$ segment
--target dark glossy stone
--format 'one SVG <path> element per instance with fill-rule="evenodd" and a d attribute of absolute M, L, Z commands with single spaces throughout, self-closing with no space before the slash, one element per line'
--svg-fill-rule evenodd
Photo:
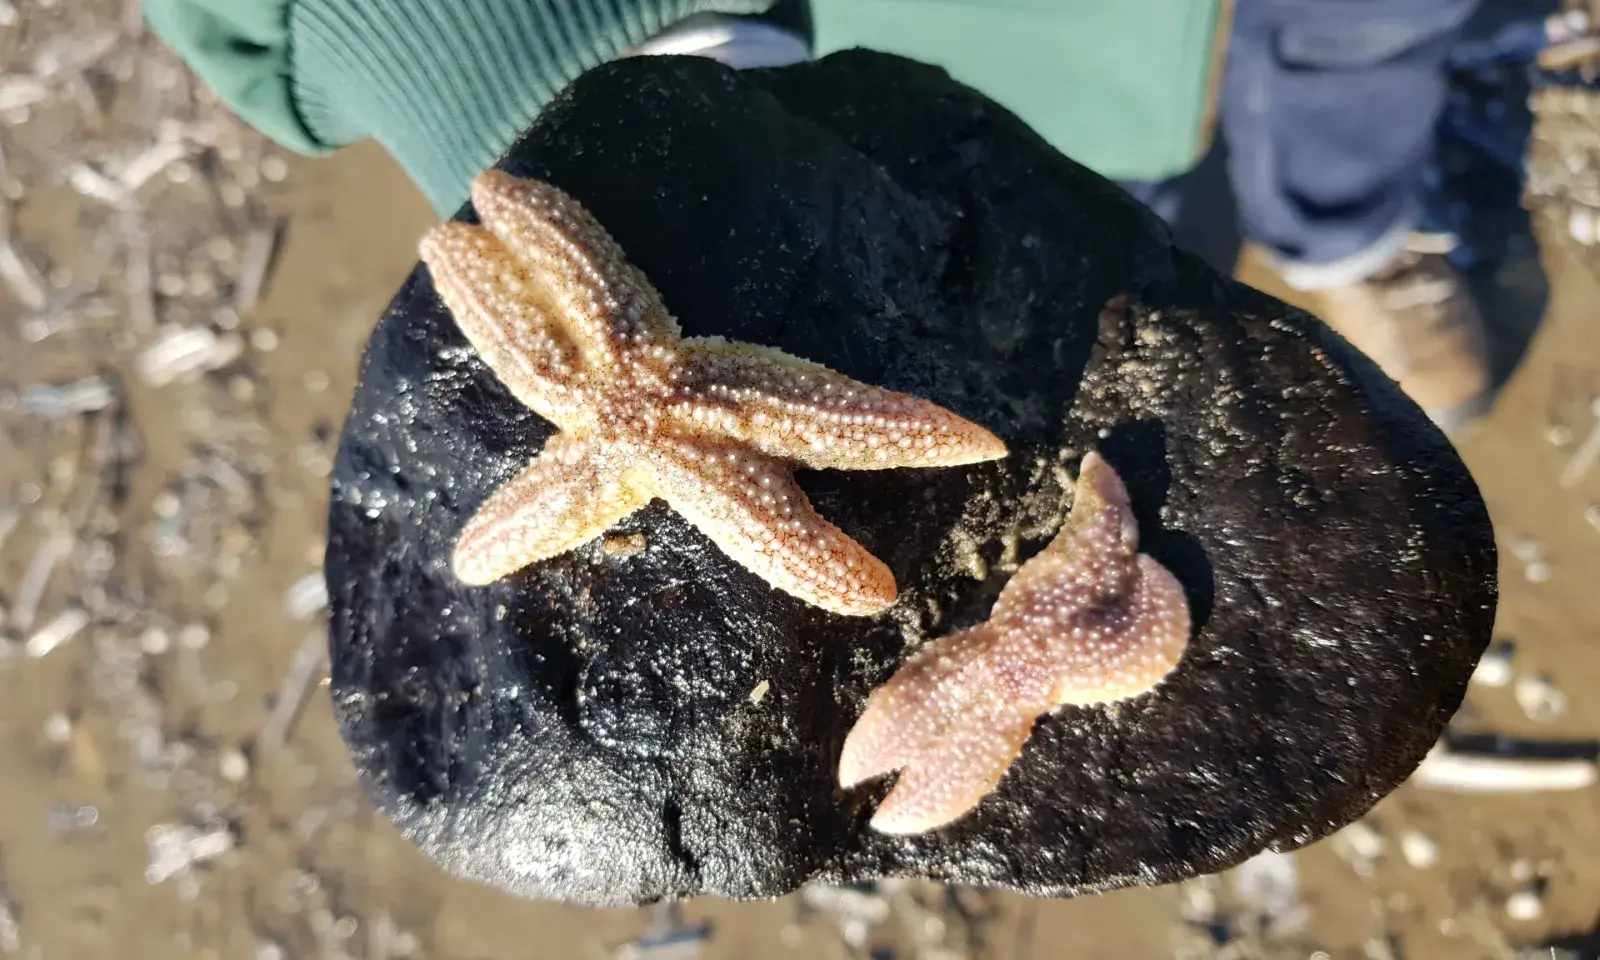
<path fill-rule="evenodd" d="M 700 894 L 763 898 L 816 878 L 838 882 L 909 873 L 1048 896 L 1180 879 L 1320 838 L 1356 818 L 1410 774 L 1456 708 L 1490 632 L 1496 598 L 1494 540 L 1474 483 L 1448 444 L 1376 370 L 1308 316 L 1219 276 L 1171 246 L 1164 226 L 1113 186 L 1055 153 L 1012 116 L 930 67 L 857 52 L 809 65 L 740 75 L 699 59 L 630 59 L 591 72 L 548 109 L 501 165 L 555 183 L 585 202 L 657 285 L 689 335 L 717 334 L 779 347 L 864 380 L 929 398 L 991 428 L 1011 444 L 1007 461 L 961 469 L 799 474 L 817 508 L 893 567 L 903 598 L 878 619 L 833 617 L 768 588 L 658 502 L 616 528 L 645 538 L 642 553 L 596 542 L 484 589 L 457 585 L 446 568 L 453 538 L 473 508 L 542 446 L 551 427 L 516 404 L 465 344 L 419 267 L 374 331 L 337 462 L 329 527 L 333 695 L 339 721 L 368 792 L 414 841 L 449 870 L 528 896 L 610 905 Z M 841 794 L 832 777 L 840 746 L 868 691 L 889 676 L 913 644 L 982 619 L 1011 570 L 1053 535 L 1079 456 L 1097 444 L 1129 483 L 1148 549 L 1180 577 L 1199 627 L 1182 667 L 1154 694 L 1111 709 L 1065 709 L 1044 720 L 999 790 L 957 825 L 913 840 L 885 838 L 864 828 L 883 783 Z"/>

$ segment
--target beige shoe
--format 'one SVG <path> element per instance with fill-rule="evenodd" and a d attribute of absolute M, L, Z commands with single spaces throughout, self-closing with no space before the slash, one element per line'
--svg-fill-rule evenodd
<path fill-rule="evenodd" d="M 1371 278 L 1358 283 L 1306 292 L 1304 298 L 1312 303 L 1312 312 L 1366 354 L 1449 435 L 1487 411 L 1491 395 L 1484 322 L 1469 288 L 1436 245 L 1429 249 L 1428 238 L 1420 238 Z"/>

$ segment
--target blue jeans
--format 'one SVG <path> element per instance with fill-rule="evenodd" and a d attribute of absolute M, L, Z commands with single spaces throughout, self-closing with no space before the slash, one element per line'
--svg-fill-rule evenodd
<path fill-rule="evenodd" d="M 1445 59 L 1478 0 L 1237 0 L 1219 106 L 1219 134 L 1226 147 L 1226 176 L 1235 197 L 1240 232 L 1270 250 L 1286 269 L 1306 264 L 1306 275 L 1338 277 L 1343 265 L 1358 268 L 1345 282 L 1362 279 L 1358 264 L 1387 243 L 1395 254 L 1417 219 L 1419 189 L 1446 93 Z M 1205 200 L 1196 189 L 1204 178 L 1187 175 L 1158 183 L 1124 183 L 1127 188 L 1176 227 L 1182 244 L 1185 207 Z"/>

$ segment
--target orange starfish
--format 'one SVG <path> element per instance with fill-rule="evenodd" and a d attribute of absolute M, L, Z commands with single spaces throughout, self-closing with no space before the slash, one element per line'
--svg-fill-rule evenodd
<path fill-rule="evenodd" d="M 1063 528 L 1045 549 L 1022 565 L 1003 589 L 987 622 L 933 642 L 870 696 L 863 714 L 845 739 L 838 776 L 845 788 L 898 769 L 900 778 L 875 813 L 870 825 L 885 833 L 915 834 L 947 824 L 968 812 L 997 785 L 1021 750 L 1039 716 L 1065 704 L 1084 705 L 1125 699 L 1148 691 L 1175 667 L 1187 643 L 1190 625 L 1186 596 L 1174 576 L 1150 556 L 1137 553 L 1137 528 L 1123 481 L 1096 452 L 1082 459 L 1072 510 Z"/>
<path fill-rule="evenodd" d="M 560 429 L 527 467 L 488 499 L 464 528 L 454 551 L 453 568 L 463 582 L 482 585 L 583 544 L 656 497 L 661 497 L 733 559 L 777 588 L 834 613 L 868 616 L 893 604 L 897 592 L 891 571 L 861 545 L 816 513 L 791 475 L 793 466 L 855 470 L 962 465 L 1004 457 L 1005 445 L 991 433 L 928 401 L 861 383 L 774 349 L 713 338 L 683 339 L 655 289 L 583 206 L 552 186 L 490 170 L 472 184 L 472 202 L 484 226 L 453 222 L 432 229 L 419 244 L 436 289 L 471 344 L 514 396 Z"/>

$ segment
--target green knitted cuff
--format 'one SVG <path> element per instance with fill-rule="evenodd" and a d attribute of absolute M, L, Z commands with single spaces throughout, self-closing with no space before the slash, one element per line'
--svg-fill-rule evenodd
<path fill-rule="evenodd" d="M 330 147 L 317 141 L 302 122 L 290 95 L 290 64 L 286 6 L 289 0 L 143 0 L 142 11 L 150 26 L 236 114 L 286 148 L 308 155 L 328 154 Z"/>
<path fill-rule="evenodd" d="M 549 100 L 580 73 L 615 57 L 683 18 L 698 13 L 750 14 L 764 12 L 772 0 L 347 0 L 294 0 L 288 13 L 294 103 L 303 122 L 319 143 L 340 145 L 369 136 L 379 141 L 398 161 L 441 214 L 451 213 L 464 202 L 471 177 L 493 163 Z"/>

